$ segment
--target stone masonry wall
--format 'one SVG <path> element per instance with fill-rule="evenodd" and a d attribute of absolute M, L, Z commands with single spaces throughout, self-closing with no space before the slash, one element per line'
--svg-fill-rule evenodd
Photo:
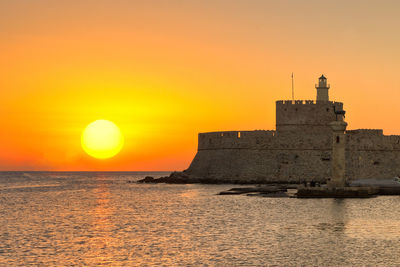
<path fill-rule="evenodd" d="M 347 148 L 346 155 L 347 159 L 346 172 L 346 176 L 351 179 L 366 178 L 391 178 L 396 175 L 400 175 L 400 135 L 384 135 L 382 130 L 361 129 L 361 130 L 346 131 L 347 143 Z"/>
<path fill-rule="evenodd" d="M 291 101 L 287 100 L 285 101 L 276 101 L 276 128 L 277 132 L 289 131 L 299 133 L 303 132 L 312 133 L 326 133 L 332 131 L 328 124 L 336 119 L 335 111 L 343 110 L 343 103 L 328 101 L 299 100 Z"/>
<path fill-rule="evenodd" d="M 232 131 L 228 132 L 223 132 L 203 133 L 199 134 L 199 142 L 198 151 L 187 172 L 191 175 L 198 178 L 208 178 L 221 179 L 221 181 L 258 181 L 262 182 L 273 181 L 280 181 L 299 182 L 303 180 L 316 180 L 324 181 L 329 175 L 330 167 L 329 169 L 330 162 L 331 138 L 326 136 L 316 139 L 309 135 L 292 135 L 287 133 L 278 135 L 275 131 Z"/>
<path fill-rule="evenodd" d="M 273 131 L 231 131 L 227 132 L 200 133 L 198 151 L 187 171 L 189 175 L 199 178 L 210 178 L 219 179 L 224 182 L 235 181 L 273 182 L 289 182 L 316 181 L 325 182 L 330 175 L 331 167 L 331 135 L 319 134 L 294 134 L 286 132 L 280 133 Z M 384 136 L 381 130 L 354 130 L 346 132 L 347 145 L 346 156 L 346 176 L 348 180 L 363 178 L 390 178 L 400 173 L 400 136 Z"/>

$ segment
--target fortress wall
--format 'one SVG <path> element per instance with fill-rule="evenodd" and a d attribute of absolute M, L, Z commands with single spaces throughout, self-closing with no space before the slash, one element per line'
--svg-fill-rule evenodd
<path fill-rule="evenodd" d="M 277 126 L 280 130 L 278 133 L 280 135 L 286 134 L 301 135 L 328 135 L 331 131 L 330 127 L 327 125 L 283 125 L 279 127 Z"/>
<path fill-rule="evenodd" d="M 389 136 L 384 135 L 385 142 L 386 142 L 391 149 L 396 150 L 400 150 L 400 136 L 398 135 L 387 135 Z"/>
<path fill-rule="evenodd" d="M 285 100 L 287 101 L 276 101 L 276 126 L 277 132 L 289 131 L 300 132 L 314 132 L 317 127 L 326 132 L 331 130 L 328 124 L 336 119 L 335 110 L 343 110 L 343 103 L 339 102 L 324 101 L 300 100 L 291 101 Z"/>
<path fill-rule="evenodd" d="M 400 136 L 395 135 L 387 136 L 383 135 L 383 131 L 380 129 L 360 129 L 358 130 L 346 131 L 348 149 L 346 153 L 346 175 L 349 180 L 364 178 L 377 178 L 388 179 L 400 174 Z"/>
<path fill-rule="evenodd" d="M 346 176 L 348 180 L 362 179 L 366 178 L 383 179 L 388 179 L 400 174 L 400 150 L 363 150 L 351 151 L 349 150 L 346 157 Z"/>
<path fill-rule="evenodd" d="M 369 136 L 374 136 L 378 135 L 379 136 L 383 136 L 383 130 L 381 129 L 357 129 L 353 130 L 348 130 L 347 129 L 346 134 L 356 135 Z"/>
<path fill-rule="evenodd" d="M 187 171 L 189 175 L 198 178 L 209 178 L 218 179 L 225 182 L 239 181 L 248 182 L 289 182 L 316 181 L 325 182 L 330 175 L 331 165 L 331 150 L 332 135 L 307 134 L 277 133 L 273 131 L 233 131 L 227 132 L 199 133 L 199 150 Z M 400 136 L 384 136 L 382 130 L 361 129 L 346 132 L 347 147 L 346 152 L 346 176 L 348 180 L 363 178 L 390 178 L 400 174 Z"/>
<path fill-rule="evenodd" d="M 276 150 L 283 149 L 303 149 L 307 150 L 314 149 L 331 149 L 331 137 L 326 135 L 318 135 L 314 133 L 313 135 L 303 134 L 295 134 L 290 132 L 286 132 L 278 134 L 274 131 L 231 131 L 227 132 L 199 133 L 198 150 L 227 149 L 272 149 Z"/>
<path fill-rule="evenodd" d="M 230 132 L 223 132 L 203 133 L 199 134 L 199 146 L 198 151 L 187 172 L 192 176 L 198 178 L 208 178 L 219 179 L 224 182 L 235 181 L 286 182 L 301 182 L 305 180 L 324 181 L 329 175 L 330 170 L 331 136 L 303 135 L 286 133 L 277 135 L 275 131 L 234 131 Z"/>
<path fill-rule="evenodd" d="M 199 178 L 211 178 L 218 179 L 225 182 L 236 181 L 281 182 L 291 182 L 314 181 L 325 182 L 330 177 L 331 165 L 331 150 L 317 149 L 311 149 L 307 150 L 279 149 L 274 150 L 268 149 L 216 149 L 212 150 L 199 150 L 187 171 L 191 176 Z M 346 150 L 346 176 L 348 180 L 353 180 L 363 178 L 388 179 L 400 174 L 400 150 Z"/>
<path fill-rule="evenodd" d="M 272 142 L 276 133 L 275 131 L 266 131 L 228 131 L 222 132 L 200 133 L 198 136 L 198 150 L 211 149 L 224 149 L 241 148 L 241 149 L 254 147 L 258 144 L 263 144 Z"/>
<path fill-rule="evenodd" d="M 249 182 L 249 181 L 262 183 L 271 182 L 280 182 L 284 183 L 289 182 L 317 181 L 322 182 L 326 180 L 330 175 L 330 152 L 321 150 L 284 150 L 286 149 L 274 150 L 242 149 L 216 149 L 214 150 L 202 150 L 198 152 L 187 171 L 187 173 L 193 177 L 200 178 L 210 178 L 217 179 L 224 182 Z"/>
<path fill-rule="evenodd" d="M 359 129 L 357 130 L 346 131 L 347 141 L 348 148 L 352 150 L 400 150 L 400 136 L 396 135 L 388 135 L 390 136 L 383 135 L 383 129 Z"/>

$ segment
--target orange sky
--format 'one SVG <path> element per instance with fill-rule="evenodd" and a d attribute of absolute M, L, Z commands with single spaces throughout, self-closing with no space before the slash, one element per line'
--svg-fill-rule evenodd
<path fill-rule="evenodd" d="M 400 106 L 397 102 L 400 98 L 398 77 L 400 53 L 399 16 L 400 2 L 396 1 L 269 1 L 265 0 L 161 1 L 102 0 L 90 1 L 51 0 L 43 1 L 2 0 L 0 4 L 0 170 L 182 170 L 188 166 L 197 149 L 197 133 L 205 131 L 275 129 L 275 100 L 291 98 L 290 73 L 295 72 L 296 99 L 314 99 L 316 78 L 323 72 L 331 85 L 330 95 L 332 99 L 344 102 L 349 128 L 383 128 L 386 134 L 400 134 Z M 104 160 L 93 159 L 81 149 L 80 138 L 84 126 L 97 119 L 109 119 L 120 127 L 125 137 L 125 146 L 115 158 Z"/>

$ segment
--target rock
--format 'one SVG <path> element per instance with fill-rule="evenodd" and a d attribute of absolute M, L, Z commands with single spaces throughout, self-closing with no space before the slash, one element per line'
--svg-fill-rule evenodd
<path fill-rule="evenodd" d="M 155 177 L 147 176 L 145 178 L 137 181 L 139 183 L 153 183 L 155 179 L 153 178 Z"/>
<path fill-rule="evenodd" d="M 183 172 L 173 172 L 168 176 L 157 178 L 152 177 L 148 176 L 143 179 L 138 181 L 138 183 L 163 183 L 180 184 L 184 184 L 188 183 L 199 182 L 196 180 L 190 179 L 188 175 Z"/>
<path fill-rule="evenodd" d="M 272 184 L 274 185 L 265 185 L 254 187 L 244 187 L 232 188 L 226 191 L 220 192 L 219 195 L 236 195 L 245 194 L 248 196 L 252 196 L 273 197 L 289 197 L 286 193 L 288 186 L 282 185 L 276 185 Z"/>
<path fill-rule="evenodd" d="M 229 191 L 223 191 L 217 194 L 220 195 L 237 195 L 246 193 L 247 192 L 239 191 L 233 191 L 227 190 Z"/>

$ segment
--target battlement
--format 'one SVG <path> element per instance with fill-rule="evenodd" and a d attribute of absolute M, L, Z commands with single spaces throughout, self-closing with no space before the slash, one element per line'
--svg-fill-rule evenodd
<path fill-rule="evenodd" d="M 276 103 L 278 105 L 333 105 L 337 107 L 343 107 L 343 103 L 341 102 L 329 101 L 325 101 L 307 100 L 277 100 Z"/>
<path fill-rule="evenodd" d="M 374 135 L 383 136 L 383 130 L 381 129 L 357 129 L 355 130 L 348 130 L 347 129 L 346 134 L 355 135 Z"/>
<path fill-rule="evenodd" d="M 277 131 L 271 130 L 256 130 L 252 131 L 225 131 L 215 132 L 199 133 L 199 139 L 203 139 L 201 140 L 207 139 L 212 141 L 213 140 L 230 139 L 234 138 L 235 139 L 245 139 L 259 137 L 271 137 L 275 136 L 276 132 Z"/>
<path fill-rule="evenodd" d="M 318 136 L 316 139 L 315 135 L 283 134 L 279 134 L 275 131 L 255 130 L 257 131 L 232 131 L 218 132 L 200 133 L 198 136 L 198 150 L 233 149 L 250 149 L 263 150 L 270 149 L 274 150 L 285 149 L 330 149 L 331 140 L 331 136 Z"/>
<path fill-rule="evenodd" d="M 353 130 L 346 131 L 346 135 L 348 142 L 348 149 L 353 150 L 366 150 L 373 151 L 371 150 L 382 151 L 387 151 L 400 150 L 400 135 L 384 135 L 382 129 L 357 129 Z"/>
<path fill-rule="evenodd" d="M 198 150 L 204 149 L 227 148 L 247 148 L 254 147 L 258 144 L 266 142 L 276 137 L 276 132 L 272 130 L 257 130 L 253 131 L 225 131 L 217 132 L 199 133 L 198 138 Z"/>

